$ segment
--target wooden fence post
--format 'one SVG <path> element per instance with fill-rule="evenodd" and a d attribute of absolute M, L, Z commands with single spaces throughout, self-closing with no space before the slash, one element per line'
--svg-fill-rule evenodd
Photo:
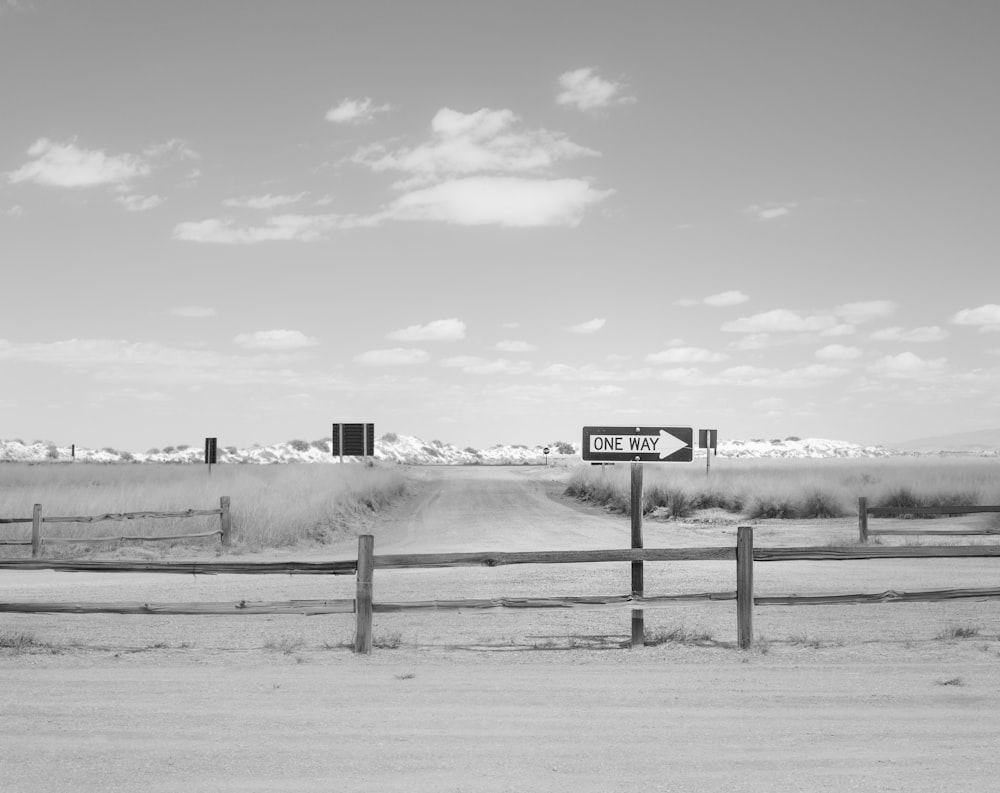
<path fill-rule="evenodd" d="M 741 649 L 750 649 L 752 642 L 754 597 L 753 592 L 753 528 L 741 525 L 738 529 L 736 554 L 737 568 L 737 620 L 738 644 Z"/>
<path fill-rule="evenodd" d="M 219 498 L 221 511 L 220 517 L 221 531 L 221 543 L 223 547 L 229 547 L 231 543 L 232 521 L 230 507 L 230 496 L 223 496 Z"/>
<path fill-rule="evenodd" d="M 42 508 L 40 504 L 33 505 L 32 528 L 32 557 L 36 558 L 40 555 L 41 539 L 40 531 L 41 527 L 41 514 Z"/>
<path fill-rule="evenodd" d="M 374 549 L 374 535 L 360 535 L 358 549 L 356 595 L 355 607 L 356 615 L 355 653 L 370 654 L 372 649 L 373 587 Z"/>
<path fill-rule="evenodd" d="M 866 497 L 859 497 L 858 502 L 859 539 L 859 543 L 867 543 L 869 538 L 868 523 L 867 501 Z"/>
<path fill-rule="evenodd" d="M 643 463 L 631 463 L 631 545 L 633 549 L 643 547 L 642 527 L 643 521 Z M 644 647 L 644 611 L 640 609 L 633 609 L 631 621 L 631 648 Z M 642 561 L 633 561 L 631 565 L 632 593 L 634 597 L 642 597 L 644 592 L 644 574 Z"/>

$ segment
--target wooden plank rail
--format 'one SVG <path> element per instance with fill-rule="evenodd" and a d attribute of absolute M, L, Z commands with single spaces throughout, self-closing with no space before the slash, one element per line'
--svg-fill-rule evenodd
<path fill-rule="evenodd" d="M 230 500 L 229 496 L 221 496 L 219 509 L 205 510 L 191 509 L 180 511 L 144 511 L 121 513 L 110 513 L 88 516 L 57 516 L 43 517 L 41 504 L 34 504 L 32 518 L 1 518 L 0 524 L 32 523 L 32 536 L 30 542 L 0 540 L 0 545 L 31 545 L 33 558 L 41 557 L 41 544 L 45 543 L 82 544 L 121 541 L 174 541 L 219 536 L 223 548 L 231 545 L 232 523 Z M 41 523 L 90 523 L 108 521 L 123 521 L 160 518 L 177 519 L 216 515 L 220 516 L 220 527 L 217 531 L 186 534 L 84 538 L 42 538 L 41 533 Z"/>
<path fill-rule="evenodd" d="M 1000 588 L 982 588 L 980 589 L 963 589 L 929 590 L 910 592 L 890 590 L 879 593 L 845 594 L 804 596 L 797 595 L 785 596 L 754 596 L 754 605 L 818 605 L 863 604 L 898 602 L 932 602 L 956 599 L 990 600 L 1000 598 Z"/>
<path fill-rule="evenodd" d="M 349 599 L 335 600 L 249 601 L 244 600 L 230 603 L 208 602 L 172 603 L 106 602 L 14 602 L 0 603 L 0 612 L 10 613 L 129 614 L 168 615 L 226 615 L 295 614 L 318 615 L 354 612 L 354 599 Z"/>
<path fill-rule="evenodd" d="M 650 561 L 723 561 L 735 559 L 735 549 L 731 547 L 704 547 L 700 548 L 650 549 L 614 549 L 571 551 L 487 552 L 388 555 L 375 555 L 375 570 L 390 569 L 432 568 L 478 566 L 487 567 L 522 564 L 553 564 Z"/>
<path fill-rule="evenodd" d="M 32 559 L 0 560 L 0 570 L 50 570 L 58 572 L 148 573 L 204 575 L 225 574 L 278 574 L 301 575 L 354 575 L 357 568 L 356 560 L 324 562 L 210 562 L 185 561 L 181 562 L 148 562 L 123 560 L 99 561 L 88 561 Z"/>
<path fill-rule="evenodd" d="M 859 497 L 858 504 L 859 538 L 860 543 L 866 543 L 870 537 L 875 535 L 918 536 L 976 536 L 1000 534 L 1000 529 L 974 529 L 962 527 L 950 530 L 890 529 L 875 530 L 869 527 L 868 516 L 879 517 L 902 516 L 948 516 L 983 513 L 1000 513 L 1000 505 L 965 505 L 894 507 L 874 507 L 868 506 L 866 497 Z"/>
<path fill-rule="evenodd" d="M 753 552 L 754 561 L 767 562 L 794 561 L 834 561 L 903 558 L 1000 557 L 1000 546 L 984 546 L 893 546 L 859 547 L 850 546 L 834 547 L 778 547 L 768 548 L 754 547 Z"/>

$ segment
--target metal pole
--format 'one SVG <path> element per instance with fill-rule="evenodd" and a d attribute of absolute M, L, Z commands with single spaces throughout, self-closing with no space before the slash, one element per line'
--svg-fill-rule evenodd
<path fill-rule="evenodd" d="M 643 547 L 642 528 L 643 463 L 631 463 L 631 545 L 633 549 Z M 631 623 L 631 648 L 644 647 L 644 613 L 642 609 L 633 609 Z M 632 591 L 633 597 L 642 597 L 644 588 L 643 575 L 643 561 L 634 561 L 631 563 Z"/>

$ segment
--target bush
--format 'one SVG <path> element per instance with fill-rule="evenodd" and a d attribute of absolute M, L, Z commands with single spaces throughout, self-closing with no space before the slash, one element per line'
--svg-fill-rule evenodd
<path fill-rule="evenodd" d="M 476 449 L 470 446 L 471 447 L 465 447 L 464 451 L 467 453 L 477 456 L 479 456 L 480 452 Z"/>
<path fill-rule="evenodd" d="M 844 517 L 850 514 L 833 495 L 819 490 L 815 490 L 805 496 L 797 512 L 799 517 L 806 518 L 829 518 Z"/>
<path fill-rule="evenodd" d="M 105 447 L 101 450 L 109 454 L 118 455 L 119 453 L 117 450 L 111 447 Z"/>
<path fill-rule="evenodd" d="M 47 448 L 46 458 L 55 460 L 59 458 L 59 454 L 58 449 L 54 444 L 50 444 Z"/>
<path fill-rule="evenodd" d="M 793 436 L 789 436 L 784 440 L 794 442 L 799 441 L 802 439 L 798 436 L 794 436 L 793 434 Z"/>
<path fill-rule="evenodd" d="M 148 455 L 153 455 L 160 454 L 160 449 L 156 448 L 151 448 L 145 453 Z"/>
<path fill-rule="evenodd" d="M 789 501 L 773 495 L 761 495 L 754 499 L 748 511 L 748 517 L 756 519 L 765 519 L 769 518 L 786 519 L 797 517 L 797 511 L 794 505 Z"/>
<path fill-rule="evenodd" d="M 396 443 L 399 439 L 397 434 L 393 432 L 382 434 L 380 440 L 381 440 L 387 443 Z"/>
<path fill-rule="evenodd" d="M 182 452 L 187 450 L 191 447 L 190 446 L 186 444 L 181 444 L 176 447 L 176 450 Z"/>
<path fill-rule="evenodd" d="M 119 453 L 119 455 L 122 461 L 129 462 L 134 461 L 134 455 L 127 451 L 123 451 Z"/>
<path fill-rule="evenodd" d="M 162 449 L 164 454 L 171 454 L 175 451 L 175 447 L 171 446 L 167 446 Z"/>
<path fill-rule="evenodd" d="M 326 438 L 314 440 L 311 444 L 311 446 L 323 452 L 328 453 L 331 451 L 331 441 Z"/>
<path fill-rule="evenodd" d="M 310 447 L 309 443 L 303 440 L 297 439 L 292 440 L 288 441 L 288 446 L 292 449 L 299 452 L 304 452 L 308 451 Z"/>
<path fill-rule="evenodd" d="M 574 447 L 568 443 L 560 441 L 557 441 L 552 445 L 557 453 L 567 455 L 571 455 L 575 453 Z"/>

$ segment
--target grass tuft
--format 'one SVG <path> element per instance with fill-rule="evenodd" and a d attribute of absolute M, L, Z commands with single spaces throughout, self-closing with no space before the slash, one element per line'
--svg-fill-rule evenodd
<path fill-rule="evenodd" d="M 939 633 L 935 638 L 949 640 L 973 638 L 980 634 L 980 627 L 975 625 L 954 625 L 948 627 Z"/>
<path fill-rule="evenodd" d="M 646 630 L 644 634 L 644 641 L 646 646 L 658 646 L 664 644 L 675 644 L 704 646 L 713 642 L 713 635 L 705 631 L 690 630 L 682 626 L 671 628 L 660 628 L 653 630 Z"/>

